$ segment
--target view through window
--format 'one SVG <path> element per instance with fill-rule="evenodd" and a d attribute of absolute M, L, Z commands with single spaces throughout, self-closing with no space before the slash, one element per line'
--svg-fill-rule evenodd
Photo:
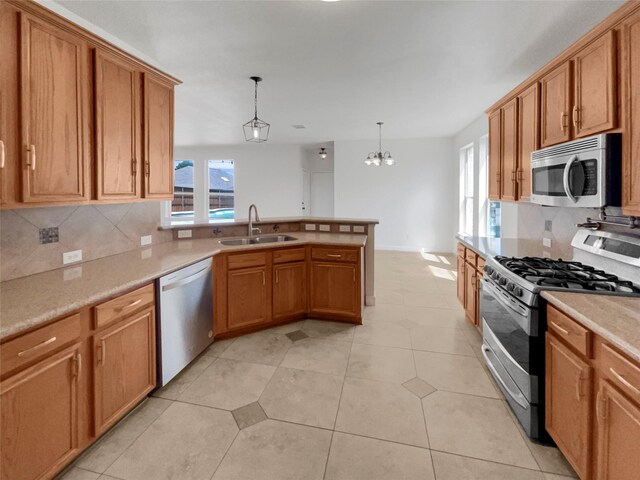
<path fill-rule="evenodd" d="M 171 203 L 171 217 L 194 217 L 194 162 L 191 160 L 180 160 L 174 162 L 174 197 Z"/>
<path fill-rule="evenodd" d="M 208 190 L 208 202 L 209 218 L 214 219 L 230 219 L 234 218 L 234 166 L 232 160 L 208 160 L 208 177 L 209 181 Z"/>

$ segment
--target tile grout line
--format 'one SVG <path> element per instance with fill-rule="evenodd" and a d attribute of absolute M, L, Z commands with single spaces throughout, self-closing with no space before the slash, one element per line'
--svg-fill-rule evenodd
<path fill-rule="evenodd" d="M 426 415 L 424 409 L 423 397 L 418 397 L 419 399 L 422 415 L 423 413 L 423 421 L 429 449 L 429 455 L 431 463 L 431 467 L 433 474 L 434 480 L 436 479 L 435 465 L 434 464 L 433 457 L 431 449 L 431 440 L 429 436 L 428 428 L 427 424 Z M 412 357 L 416 374 L 416 378 L 420 378 L 418 375 L 418 371 L 415 356 L 415 350 L 412 349 Z"/>

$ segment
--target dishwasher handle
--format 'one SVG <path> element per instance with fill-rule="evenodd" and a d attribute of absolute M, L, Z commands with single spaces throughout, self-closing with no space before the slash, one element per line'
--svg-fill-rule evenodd
<path fill-rule="evenodd" d="M 162 291 L 168 291 L 190 283 L 205 275 L 207 273 L 211 271 L 211 267 L 209 266 L 204 268 L 193 274 L 181 279 L 169 284 L 162 286 Z"/>

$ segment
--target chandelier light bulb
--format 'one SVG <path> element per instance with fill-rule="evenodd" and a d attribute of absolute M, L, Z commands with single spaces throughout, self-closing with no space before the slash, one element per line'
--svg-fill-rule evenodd
<path fill-rule="evenodd" d="M 384 122 L 376 122 L 379 127 L 379 149 L 375 152 L 371 152 L 364 161 L 365 165 L 369 166 L 371 165 L 380 166 L 383 164 L 389 166 L 395 165 L 395 159 L 391 155 L 389 151 L 383 153 L 381 145 L 381 128 Z"/>

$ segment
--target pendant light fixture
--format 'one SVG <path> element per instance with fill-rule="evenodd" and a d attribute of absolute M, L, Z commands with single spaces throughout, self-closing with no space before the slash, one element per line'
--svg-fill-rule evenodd
<path fill-rule="evenodd" d="M 389 151 L 382 152 L 381 141 L 381 129 L 384 122 L 376 122 L 379 127 L 379 147 L 378 151 L 374 152 L 370 152 L 364 162 L 367 165 L 381 166 L 384 162 L 385 165 L 392 166 L 395 164 L 395 159 L 391 155 Z"/>
<path fill-rule="evenodd" d="M 258 82 L 262 81 L 262 77 L 253 76 L 249 78 L 255 82 L 255 91 L 254 104 L 255 108 L 254 118 L 243 125 L 244 134 L 246 142 L 254 142 L 259 143 L 267 141 L 270 127 L 271 125 L 258 118 L 257 109 L 257 94 Z"/>
<path fill-rule="evenodd" d="M 321 147 L 320 152 L 319 150 L 318 154 L 321 159 L 326 159 L 327 155 L 327 153 L 325 147 Z"/>

